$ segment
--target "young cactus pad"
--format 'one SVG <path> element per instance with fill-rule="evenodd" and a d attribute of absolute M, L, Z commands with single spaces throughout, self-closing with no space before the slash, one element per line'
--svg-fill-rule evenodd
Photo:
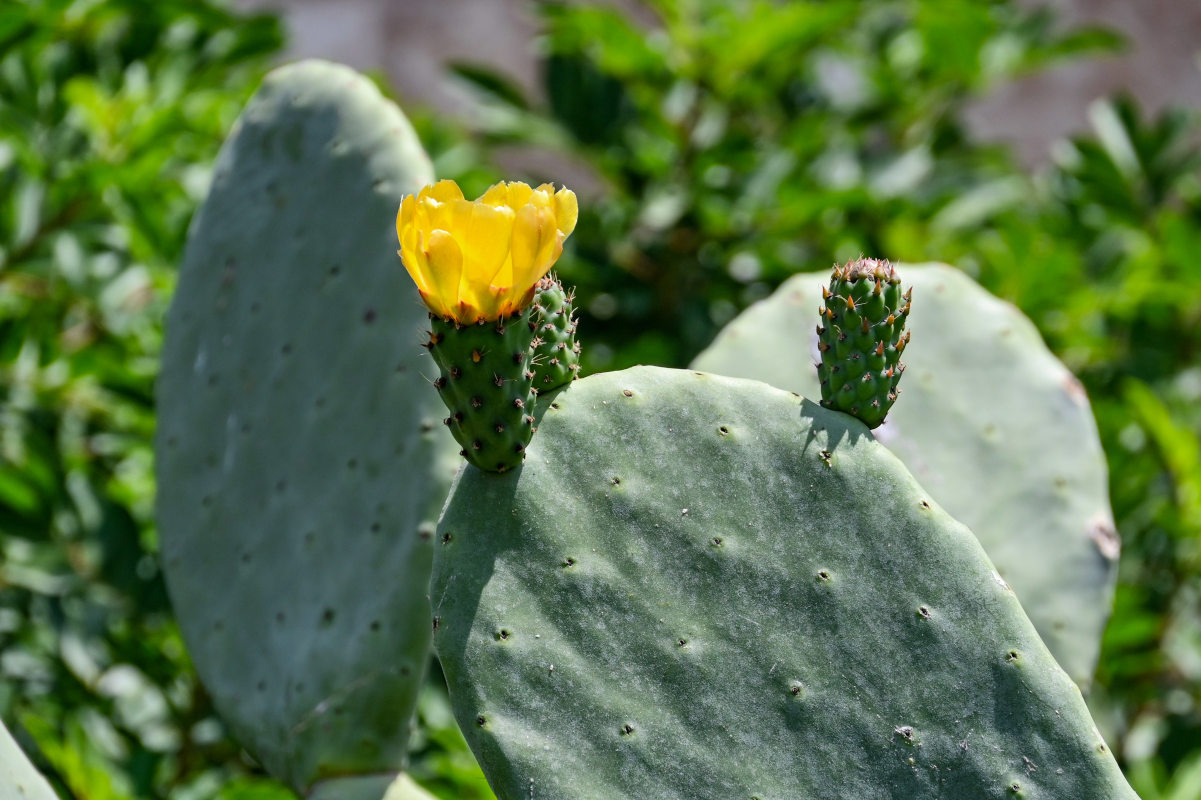
<path fill-rule="evenodd" d="M 917 297 L 909 323 L 915 342 L 906 352 L 905 395 L 874 435 L 894 452 L 942 506 L 972 529 L 1006 581 L 1012 585 L 1035 626 L 1059 662 L 1082 687 L 1087 687 L 1097 662 L 1101 634 L 1109 612 L 1119 545 L 1108 504 L 1106 464 L 1087 399 L 1078 382 L 1045 347 L 1033 325 L 1012 306 L 996 299 L 959 271 L 944 265 L 902 265 L 900 270 Z M 811 273 L 791 278 L 770 298 L 753 306 L 732 322 L 693 364 L 696 368 L 736 377 L 752 378 L 811 397 L 819 396 L 818 378 L 812 364 L 819 357 L 812 310 L 820 301 L 828 273 Z"/>
<path fill-rule="evenodd" d="M 439 523 L 431 594 L 435 646 L 448 681 L 457 717 L 499 800 L 609 800 L 628 797 L 643 800 L 811 800 L 1023 797 L 1060 800 L 1134 800 L 1070 678 L 1059 668 L 970 532 L 946 514 L 859 421 L 760 383 L 654 367 L 588 376 L 539 401 L 540 422 L 522 470 L 495 477 L 462 471 Z"/>
<path fill-rule="evenodd" d="M 576 339 L 576 321 L 574 317 L 573 293 L 566 291 L 555 276 L 545 276 L 538 284 L 532 308 L 531 322 L 535 331 L 533 363 L 534 386 L 540 393 L 552 390 L 578 378 L 581 346 Z"/>
<path fill-rule="evenodd" d="M 394 773 L 404 765 L 412 709 L 428 656 L 428 574 L 433 526 L 458 460 L 457 447 L 440 422 L 444 413 L 429 383 L 430 364 L 419 344 L 427 318 L 396 258 L 391 221 L 401 197 L 429 181 L 431 166 L 406 118 L 365 78 L 344 67 L 309 61 L 273 72 L 249 103 L 217 160 L 211 191 L 195 218 L 170 315 L 158 394 L 158 517 L 167 582 L 189 651 L 223 719 L 265 768 L 304 794 L 325 777 Z"/>
<path fill-rule="evenodd" d="M 0 722 L 0 798 L 16 800 L 57 800 L 57 796 L 44 778 L 30 762 L 4 725 Z"/>
<path fill-rule="evenodd" d="M 911 335 L 903 330 L 910 311 L 912 289 L 902 294 L 900 276 L 889 261 L 861 258 L 834 269 L 828 287 L 824 292 L 818 327 L 820 360 L 818 370 L 822 406 L 851 414 L 871 428 L 879 427 L 898 396 L 898 384 L 905 367 L 900 357 Z"/>

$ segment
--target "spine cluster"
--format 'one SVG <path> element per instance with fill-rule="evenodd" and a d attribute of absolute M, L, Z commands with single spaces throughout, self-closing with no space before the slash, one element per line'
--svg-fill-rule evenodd
<path fill-rule="evenodd" d="M 845 412 L 857 417 L 871 429 L 880 426 L 899 393 L 898 383 L 905 367 L 900 358 L 911 335 L 903 329 L 911 307 L 912 288 L 903 293 L 896 270 L 889 261 L 861 258 L 834 269 L 828 289 L 823 290 L 824 304 L 819 310 L 821 321 L 817 328 L 821 358 L 819 373 L 823 406 Z"/>

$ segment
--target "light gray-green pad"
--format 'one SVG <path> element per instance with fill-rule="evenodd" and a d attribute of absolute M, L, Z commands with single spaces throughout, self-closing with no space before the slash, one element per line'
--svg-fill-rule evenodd
<path fill-rule="evenodd" d="M 324 776 L 391 772 L 403 766 L 415 694 L 427 659 L 429 618 L 427 591 L 433 522 L 445 497 L 459 449 L 442 428 L 419 330 L 428 319 L 395 252 L 394 219 L 401 198 L 431 180 L 431 166 L 407 120 L 367 79 L 344 67 L 309 61 L 273 72 L 248 104 L 218 157 L 210 193 L 194 220 L 170 315 L 158 393 L 158 514 L 166 578 L 187 645 L 221 715 L 266 768 L 302 791 Z"/>
<path fill-rule="evenodd" d="M 0 722 L 0 798 L 7 800 L 57 800 L 57 796 L 44 778 L 30 762 L 4 725 Z"/>
<path fill-rule="evenodd" d="M 1111 607 L 1119 544 L 1109 505 L 1106 462 L 1085 393 L 1076 379 L 1047 349 L 1031 322 L 1011 305 L 995 298 L 958 270 L 942 265 L 899 265 L 902 282 L 915 288 L 909 324 L 913 339 L 903 355 L 908 366 L 900 385 L 903 392 L 875 437 L 895 453 L 939 503 L 974 532 L 1000 572 L 1013 587 L 1034 624 L 1061 665 L 1082 687 L 1088 688 L 1098 657 L 1101 635 Z M 816 322 L 827 272 L 793 276 L 769 299 L 754 305 L 728 325 L 694 363 L 694 368 L 736 377 L 752 378 L 811 397 L 818 397 Z"/>
<path fill-rule="evenodd" d="M 459 722 L 500 800 L 661 800 L 783 800 L 1039 798 L 1043 800 L 1134 798 L 1092 724 L 1077 687 L 1056 664 L 970 532 L 933 503 L 897 459 L 856 420 L 761 383 L 672 370 L 638 368 L 589 377 L 539 402 L 542 417 L 522 468 L 501 476 L 463 471 L 439 522 L 432 589 L 435 646 L 449 682 Z"/>

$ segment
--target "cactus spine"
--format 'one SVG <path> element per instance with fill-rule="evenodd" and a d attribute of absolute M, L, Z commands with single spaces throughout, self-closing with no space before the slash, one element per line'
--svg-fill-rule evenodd
<path fill-rule="evenodd" d="M 579 373 L 580 346 L 575 337 L 577 323 L 574 317 L 574 291 L 565 291 L 561 283 L 553 276 L 546 276 L 537 284 L 531 323 L 535 329 L 533 364 L 535 388 L 541 392 L 552 390 L 577 378 Z"/>
<path fill-rule="evenodd" d="M 912 289 L 902 294 L 899 275 L 887 260 L 861 258 L 833 270 L 829 287 L 823 292 L 824 306 L 819 310 L 822 321 L 818 328 L 821 363 L 818 367 L 823 406 L 851 414 L 873 429 L 880 425 L 899 394 L 898 384 L 905 367 L 900 357 L 911 336 L 903 330 L 911 307 Z"/>
<path fill-rule="evenodd" d="M 532 343 L 534 338 L 533 307 L 499 320 L 464 325 L 431 314 L 431 331 L 426 345 L 442 373 L 433 383 L 451 414 L 443 420 L 462 447 L 461 456 L 483 471 L 502 472 L 521 463 L 534 429 L 531 412 L 535 398 Z"/>

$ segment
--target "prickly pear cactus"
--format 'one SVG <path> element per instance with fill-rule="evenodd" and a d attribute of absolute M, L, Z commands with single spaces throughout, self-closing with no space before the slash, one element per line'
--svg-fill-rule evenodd
<path fill-rule="evenodd" d="M 851 414 L 873 429 L 879 427 L 898 396 L 898 385 L 905 366 L 900 357 L 911 335 L 904 331 L 905 321 L 911 309 L 911 290 L 903 293 L 900 276 L 888 261 L 860 258 L 841 267 L 834 268 L 829 287 L 824 292 L 817 330 L 820 359 L 818 369 L 822 406 Z"/>
<path fill-rule="evenodd" d="M 554 276 L 545 276 L 538 284 L 532 309 L 532 321 L 535 327 L 533 367 L 535 375 L 534 386 L 540 392 L 550 391 L 577 378 L 580 370 L 579 360 L 581 348 L 576 339 L 576 321 L 574 317 L 573 297 Z"/>
<path fill-rule="evenodd" d="M 1013 587 L 1034 624 L 1062 666 L 1083 688 L 1088 686 L 1097 660 L 1101 633 L 1109 613 L 1119 545 L 1109 508 L 1105 459 L 1085 394 L 1077 381 L 1045 347 L 1031 323 L 1013 307 L 994 298 L 959 271 L 944 265 L 903 265 L 898 268 L 906 285 L 913 284 L 917 300 L 909 320 L 914 342 L 906 351 L 905 392 L 875 436 L 898 456 L 940 505 L 973 530 L 1002 575 Z M 820 303 L 828 274 L 816 273 L 793 277 L 772 296 L 736 318 L 694 362 L 696 368 L 736 377 L 752 378 L 808 396 L 818 396 L 818 338 L 814 330 L 814 310 Z"/>
<path fill-rule="evenodd" d="M 428 320 L 409 280 L 396 264 L 393 218 L 401 198 L 430 181 L 431 166 L 407 120 L 367 79 L 344 67 L 310 61 L 274 71 L 248 104 L 218 159 L 209 195 L 194 220 L 168 326 L 160 382 L 157 444 L 158 514 L 165 574 L 187 645 L 223 719 L 265 767 L 304 794 L 333 776 L 390 775 L 403 767 L 413 704 L 427 659 L 429 632 L 427 590 L 433 524 L 458 461 L 456 446 L 444 429 L 420 333 Z"/>
<path fill-rule="evenodd" d="M 433 383 L 451 414 L 442 420 L 462 446 L 460 454 L 472 464 L 485 471 L 502 472 L 521 463 L 525 448 L 533 432 L 534 373 L 530 368 L 530 308 L 522 312 L 500 319 L 465 326 L 430 314 L 431 331 L 426 345 L 442 373 Z"/>
<path fill-rule="evenodd" d="M 462 471 L 440 520 L 432 592 L 436 647 L 451 689 L 457 717 L 500 800 L 676 799 L 1027 798 L 1098 800 L 1135 798 L 1089 717 L 1078 689 L 1060 669 L 969 531 L 946 514 L 859 421 L 760 383 L 653 367 L 587 377 L 538 402 L 541 418 L 523 469 L 497 477 Z"/>
<path fill-rule="evenodd" d="M 57 800 L 57 796 L 44 778 L 29 761 L 5 726 L 0 722 L 0 796 L 8 800 Z"/>

